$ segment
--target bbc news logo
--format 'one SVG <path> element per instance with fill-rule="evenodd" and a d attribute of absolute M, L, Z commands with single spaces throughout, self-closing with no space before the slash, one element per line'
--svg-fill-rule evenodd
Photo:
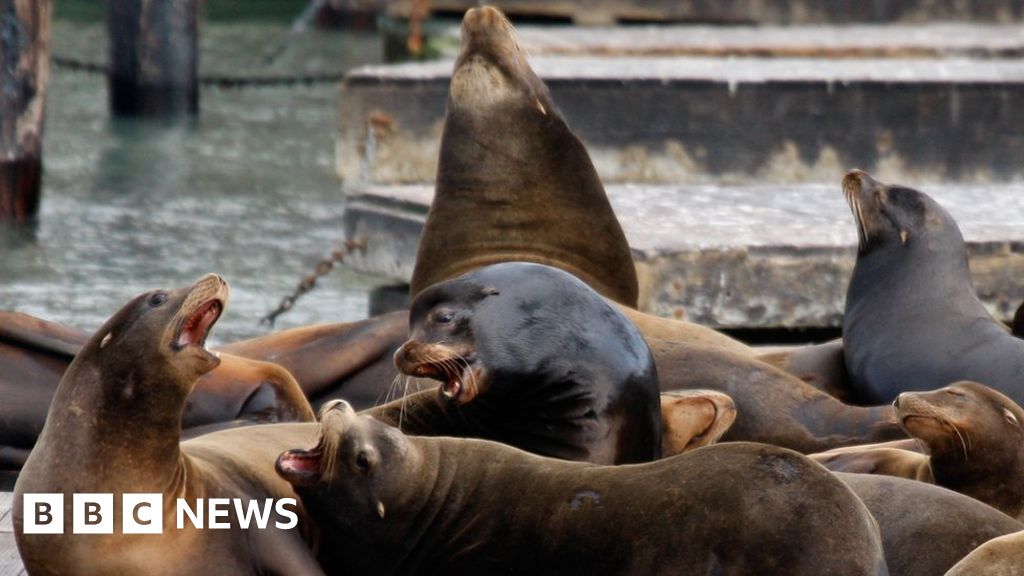
<path fill-rule="evenodd" d="M 176 528 L 180 530 L 189 525 L 197 529 L 230 529 L 233 525 L 230 520 L 233 514 L 239 527 L 245 529 L 266 529 L 270 526 L 284 531 L 298 526 L 297 503 L 294 498 L 251 500 L 235 498 L 198 498 L 191 504 L 185 499 L 178 498 L 175 504 Z M 124 534 L 162 534 L 164 530 L 164 495 L 157 493 L 124 493 L 121 500 L 122 519 L 120 532 Z M 107 493 L 72 494 L 72 534 L 114 534 L 114 495 Z M 58 493 L 23 494 L 23 533 L 28 534 L 63 534 L 65 529 L 64 506 L 64 494 Z"/>

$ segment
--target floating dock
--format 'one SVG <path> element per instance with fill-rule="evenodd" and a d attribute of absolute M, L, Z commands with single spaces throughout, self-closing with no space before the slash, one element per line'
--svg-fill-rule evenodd
<path fill-rule="evenodd" d="M 1017 0 L 890 0 L 882 1 L 817 0 L 694 0 L 495 0 L 489 3 L 516 17 L 570 20 L 578 24 L 587 25 L 638 22 L 701 22 L 721 24 L 762 23 L 893 22 L 919 22 L 951 20 L 993 22 L 1024 22 L 1024 6 Z M 477 0 L 431 0 L 428 5 L 433 15 L 444 14 L 459 15 L 479 4 Z M 393 16 L 406 17 L 411 13 L 413 0 L 397 0 L 389 3 L 387 10 Z"/>
<path fill-rule="evenodd" d="M 793 328 L 840 326 L 846 289 L 855 259 L 856 234 L 854 221 L 841 192 L 837 176 L 835 185 L 727 186 L 613 185 L 606 190 L 630 244 L 641 284 L 640 309 L 668 317 L 685 317 L 702 324 L 722 328 Z M 975 288 L 991 312 L 1003 320 L 1009 319 L 1024 298 L 1024 198 L 1024 184 L 992 186 L 958 185 L 921 186 L 956 217 L 968 242 Z M 350 190 L 344 221 L 346 237 L 366 239 L 367 250 L 351 255 L 345 262 L 361 270 L 407 283 L 412 274 L 418 242 L 433 193 L 432 186 L 372 186 Z"/>
<path fill-rule="evenodd" d="M 887 180 L 910 184 L 933 182 L 1005 182 L 1024 178 L 1024 59 L 934 59 L 878 58 L 864 59 L 712 57 L 579 57 L 531 57 L 530 63 L 545 82 L 570 125 L 586 145 L 604 183 L 689 184 L 830 182 L 856 166 Z M 359 68 L 348 75 L 341 90 L 336 167 L 347 183 L 401 184 L 433 182 L 452 63 L 442 62 Z"/>

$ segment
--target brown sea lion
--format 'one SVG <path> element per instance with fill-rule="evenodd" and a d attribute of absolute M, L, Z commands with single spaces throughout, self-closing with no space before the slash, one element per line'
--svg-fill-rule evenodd
<path fill-rule="evenodd" d="M 911 479 L 929 483 L 934 483 L 928 463 L 928 457 L 921 451 L 915 439 L 905 439 L 890 442 L 843 447 L 809 455 L 809 457 L 834 472 L 884 475 Z"/>
<path fill-rule="evenodd" d="M 467 11 L 462 24 L 462 46 L 452 77 L 439 160 L 435 195 L 426 222 L 411 283 L 412 297 L 433 284 L 450 279 L 481 266 L 504 261 L 535 262 L 566 270 L 621 306 L 623 311 L 647 337 L 707 344 L 750 354 L 749 347 L 724 335 L 689 322 L 670 320 L 636 311 L 638 292 L 636 271 L 627 242 L 585 148 L 563 120 L 543 82 L 532 71 L 516 41 L 513 28 L 501 12 L 490 6 Z"/>
<path fill-rule="evenodd" d="M 408 312 L 401 311 L 351 323 L 333 323 L 289 329 L 247 340 L 223 345 L 218 350 L 246 357 L 279 364 L 293 374 L 314 405 L 340 395 L 357 407 L 369 407 L 381 401 L 383 391 L 396 375 L 392 358 L 394 352 L 408 337 Z"/>
<path fill-rule="evenodd" d="M 117 313 L 84 345 L 62 378 L 42 432 L 16 483 L 13 516 L 17 544 L 27 570 L 33 574 L 196 574 L 214 569 L 219 574 L 323 574 L 304 540 L 306 521 L 301 505 L 291 509 L 301 527 L 287 529 L 272 521 L 265 529 L 242 529 L 236 517 L 229 520 L 230 529 L 199 531 L 186 522 L 182 528 L 167 526 L 160 535 L 122 533 L 121 506 L 115 506 L 112 534 L 76 534 L 69 528 L 62 534 L 25 534 L 25 523 L 24 494 L 63 494 L 65 520 L 73 518 L 73 494 L 110 493 L 118 504 L 126 493 L 160 493 L 163 497 L 163 522 L 173 523 L 178 497 L 193 507 L 202 505 L 196 499 L 235 498 L 259 502 L 295 497 L 290 487 L 273 473 L 271 454 L 280 443 L 299 437 L 253 429 L 224 432 L 179 445 L 183 407 L 196 378 L 217 366 L 221 360 L 205 349 L 205 339 L 227 303 L 228 289 L 222 278 L 211 273 L 189 288 L 151 292 L 135 298 Z"/>
<path fill-rule="evenodd" d="M 946 576 L 1021 576 L 1024 572 L 1024 531 L 1014 533 L 994 538 L 974 550 L 946 572 Z"/>
<path fill-rule="evenodd" d="M 1003 324 L 991 317 L 978 298 L 972 286 L 965 243 L 957 224 L 946 210 L 926 194 L 913 189 L 879 182 L 864 172 L 854 170 L 843 178 L 843 191 L 855 216 L 860 242 L 857 258 L 848 289 L 843 324 L 843 351 L 852 389 L 863 403 L 892 402 L 900 392 L 931 390 L 963 379 L 982 382 L 1020 403 L 1024 401 L 1024 340 L 1012 336 Z"/>
<path fill-rule="evenodd" d="M 73 329 L 23 314 L 0 311 L 0 395 L 4 400 L 0 405 L 0 469 L 19 469 L 41 431 L 52 399 L 62 376 L 87 339 Z M 237 421 L 252 423 L 313 421 L 314 414 L 298 383 L 288 371 L 278 365 L 221 353 L 221 361 L 216 369 L 201 376 L 187 399 L 182 417 L 182 428 L 187 429 L 207 428 L 211 425 Z"/>
<path fill-rule="evenodd" d="M 732 425 L 736 417 L 735 402 L 727 395 L 715 390 L 676 390 L 661 394 L 662 450 L 662 458 L 668 457 L 715 443 L 725 434 Z"/>
<path fill-rule="evenodd" d="M 409 436 L 370 417 L 358 415 L 342 400 L 323 407 L 320 443 L 310 450 L 294 449 L 280 455 L 277 471 L 294 486 L 323 532 L 319 558 L 328 572 L 342 574 L 442 573 L 447 574 L 727 574 L 846 575 L 887 574 L 877 526 L 862 503 L 836 478 L 797 453 L 772 446 L 744 443 L 718 444 L 657 462 L 627 466 L 604 466 L 539 457 L 499 443 L 472 439 Z"/>
<path fill-rule="evenodd" d="M 726 441 L 744 440 L 769 443 L 806 453 L 819 452 L 841 446 L 878 442 L 904 437 L 891 406 L 861 407 L 846 404 L 781 370 L 746 356 L 719 349 L 676 342 L 650 341 L 663 392 L 679 389 L 712 389 L 726 394 L 734 400 L 738 414 L 734 424 L 722 439 Z"/>
<path fill-rule="evenodd" d="M 879 525 L 889 570 L 892 576 L 930 576 L 942 574 L 981 543 L 995 537 L 1021 530 L 1024 525 L 987 505 L 958 493 L 933 485 L 900 478 L 872 475 L 837 473 L 837 477 L 847 484 L 869 509 Z"/>
<path fill-rule="evenodd" d="M 824 343 L 797 347 L 789 350 L 772 352 L 756 356 L 756 358 L 791 374 L 820 390 L 829 394 L 844 402 L 850 403 L 856 400 L 850 387 L 843 354 L 842 340 L 838 339 Z"/>
<path fill-rule="evenodd" d="M 435 197 L 426 222 L 411 283 L 413 296 L 430 286 L 482 266 L 507 261 L 529 261 L 558 267 L 584 280 L 599 293 L 626 306 L 637 306 L 638 286 L 635 269 L 627 241 L 584 146 L 572 132 L 552 100 L 546 85 L 533 72 L 517 43 L 512 25 L 497 8 L 484 7 L 467 11 L 462 22 L 462 47 L 452 76 L 440 153 Z M 484 203 L 492 208 L 481 213 Z"/>
<path fill-rule="evenodd" d="M 412 428 L 417 419 L 402 427 L 409 433 L 483 438 L 503 442 L 537 454 L 566 459 L 612 464 L 650 461 L 659 457 L 661 440 L 659 390 L 655 363 L 643 338 L 633 325 L 586 284 L 565 271 L 540 264 L 508 262 L 485 267 L 426 289 L 415 298 L 410 314 L 410 338 L 394 355 L 398 369 L 409 376 L 432 378 L 442 383 L 441 418 L 431 418 L 429 429 Z"/>
<path fill-rule="evenodd" d="M 902 393 L 894 403 L 897 415 L 904 429 L 922 445 L 935 483 L 980 500 L 1016 518 L 1024 519 L 1024 410 L 1009 398 L 995 390 L 979 383 L 965 381 L 931 392 Z"/>

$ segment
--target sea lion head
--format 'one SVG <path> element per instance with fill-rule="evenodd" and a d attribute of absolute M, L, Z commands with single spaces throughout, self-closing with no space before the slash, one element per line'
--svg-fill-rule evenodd
<path fill-rule="evenodd" d="M 514 105 L 524 102 L 533 108 L 533 113 L 544 116 L 554 108 L 547 89 L 528 64 L 524 54 L 518 43 L 513 26 L 501 11 L 493 7 L 485 6 L 471 9 L 464 16 L 461 28 L 461 51 L 456 61 L 451 83 L 449 102 L 450 108 L 475 114 L 484 114 L 495 105 Z"/>
<path fill-rule="evenodd" d="M 275 466 L 278 474 L 292 485 L 314 515 L 349 528 L 365 527 L 368 520 L 380 521 L 386 518 L 389 510 L 399 509 L 403 503 L 403 485 L 415 478 L 415 467 L 420 458 L 418 451 L 400 431 L 365 415 L 358 415 L 347 401 L 333 400 L 323 406 L 320 413 L 320 438 L 316 446 L 310 449 L 293 449 L 280 454 Z"/>
<path fill-rule="evenodd" d="M 227 283 L 217 274 L 208 274 L 191 286 L 172 290 L 156 290 L 136 297 L 115 314 L 88 342 L 80 355 L 101 372 L 102 381 L 130 387 L 134 381 L 146 383 L 167 381 L 168 377 L 181 384 L 186 394 L 198 377 L 210 371 L 220 363 L 219 358 L 205 348 L 205 343 L 211 329 L 226 307 L 229 291 Z"/>
<path fill-rule="evenodd" d="M 930 197 L 922 192 L 906 187 L 881 183 L 862 170 L 853 170 L 846 174 L 842 182 L 842 189 L 856 221 L 859 240 L 859 254 L 864 255 L 881 249 L 926 246 L 933 249 L 941 246 L 962 247 L 963 239 L 958 227 L 948 212 Z"/>
<path fill-rule="evenodd" d="M 940 389 L 928 392 L 906 392 L 899 395 L 893 404 L 900 424 L 908 434 L 918 440 L 933 460 L 954 460 L 965 463 L 973 462 L 990 466 L 995 464 L 1001 467 L 1010 466 L 1019 457 L 1021 450 L 1016 447 L 1024 446 L 1024 411 L 1013 401 L 999 392 L 976 382 L 962 381 Z M 1000 449 L 1011 445 L 1013 449 Z"/>
<path fill-rule="evenodd" d="M 425 289 L 415 298 L 410 313 L 410 339 L 395 352 L 395 365 L 403 374 L 440 379 L 444 396 L 462 405 L 484 395 L 497 398 L 513 393 L 528 394 L 522 386 L 537 390 L 545 386 L 568 386 L 570 382 L 603 379 L 615 381 L 647 381 L 656 378 L 650 352 L 636 327 L 581 280 L 562 270 L 540 264 L 509 262 L 489 266 Z"/>

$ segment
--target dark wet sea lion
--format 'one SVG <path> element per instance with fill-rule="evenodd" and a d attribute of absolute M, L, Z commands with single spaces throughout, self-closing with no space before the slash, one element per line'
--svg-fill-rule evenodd
<path fill-rule="evenodd" d="M 946 572 L 946 576 L 1021 576 L 1024 572 L 1024 531 L 992 539 L 977 548 Z"/>
<path fill-rule="evenodd" d="M 651 341 L 651 350 L 654 355 L 663 392 L 678 389 L 711 389 L 727 394 L 735 402 L 737 414 L 734 424 L 723 437 L 724 441 L 744 440 L 769 443 L 806 453 L 813 453 L 841 446 L 878 442 L 905 437 L 897 423 L 892 406 L 861 407 L 846 404 L 779 369 L 749 357 L 718 349 L 675 342 Z"/>
<path fill-rule="evenodd" d="M 918 440 L 928 457 L 928 465 L 935 483 L 980 500 L 1016 518 L 1024 519 L 1024 410 L 1005 395 L 976 382 L 960 382 L 933 392 L 902 393 L 895 402 L 897 416 L 907 433 Z"/>
<path fill-rule="evenodd" d="M 735 403 L 728 395 L 714 390 L 676 390 L 661 394 L 662 434 L 662 457 L 668 457 L 715 443 L 725 434 L 732 425 L 736 417 Z"/>
<path fill-rule="evenodd" d="M 556 266 L 577 276 L 603 295 L 628 306 L 637 306 L 638 290 L 637 278 L 629 247 L 585 148 L 566 123 L 551 98 L 548 89 L 528 65 L 509 21 L 494 7 L 468 10 L 462 22 L 462 48 L 453 71 L 441 145 L 435 196 L 426 223 L 411 284 L 413 295 L 440 281 L 459 276 L 475 268 L 505 261 L 527 261 Z M 491 207 L 481 212 L 480 205 Z"/>
<path fill-rule="evenodd" d="M 844 354 L 852 388 L 864 403 L 892 402 L 900 392 L 931 390 L 961 380 L 981 381 L 1020 403 L 1024 401 L 1024 341 L 1014 337 L 986 311 L 973 290 L 963 236 L 952 217 L 928 195 L 912 189 L 878 182 L 862 171 L 852 171 L 843 179 L 843 189 L 856 219 L 861 244 L 848 290 L 843 324 Z"/>
<path fill-rule="evenodd" d="M 322 574 L 303 538 L 304 529 L 280 529 L 272 523 L 263 530 L 242 530 L 233 518 L 231 529 L 199 532 L 186 522 L 184 530 L 170 526 L 160 535 L 123 534 L 120 529 L 107 534 L 24 534 L 23 494 L 30 493 L 63 493 L 66 520 L 72 519 L 72 493 L 112 493 L 117 503 L 125 493 L 163 493 L 166 523 L 174 516 L 176 498 L 184 498 L 193 506 L 198 498 L 235 498 L 254 499 L 295 497 L 290 487 L 273 473 L 270 454 L 278 444 L 298 437 L 251 430 L 227 431 L 219 442 L 208 437 L 179 446 L 182 412 L 188 393 L 198 377 L 216 367 L 221 360 L 205 349 L 206 336 L 227 303 L 227 286 L 219 276 L 209 274 L 192 286 L 168 292 L 159 290 L 135 298 L 117 313 L 86 343 L 62 378 L 42 432 L 16 483 L 13 513 L 16 540 L 26 567 L 31 574 L 183 574 L 208 572 L 213 566 L 218 574 Z M 121 508 L 115 505 L 114 525 L 121 527 Z M 299 506 L 297 513 L 304 524 L 304 513 Z"/>
<path fill-rule="evenodd" d="M 538 264 L 511 262 L 488 266 L 423 290 L 413 302 L 410 317 L 410 338 L 395 354 L 395 365 L 406 375 L 440 380 L 446 425 L 440 427 L 436 418 L 428 432 L 403 426 L 409 432 L 493 439 L 545 456 L 610 464 L 650 461 L 660 456 L 660 405 L 656 365 L 642 336 L 631 323 L 582 281 L 562 270 Z"/>
<path fill-rule="evenodd" d="M 429 286 L 486 265 L 504 261 L 529 261 L 548 265 L 568 271 L 611 300 L 649 337 L 707 344 L 750 354 L 749 347 L 713 330 L 688 322 L 665 319 L 636 311 L 638 292 L 636 271 L 627 242 L 585 148 L 565 123 L 542 81 L 533 72 L 517 44 L 511 24 L 496 8 L 485 7 L 468 11 L 463 21 L 462 48 L 453 72 L 439 160 L 436 190 L 420 243 L 410 291 L 413 297 Z"/>
<path fill-rule="evenodd" d="M 886 559 L 891 576 L 930 576 L 942 574 L 981 543 L 998 536 L 1024 529 L 1024 525 L 989 506 L 963 495 L 937 486 L 905 479 L 884 476 L 838 473 L 837 477 L 847 484 L 864 503 L 878 522 L 885 550 Z"/>
<path fill-rule="evenodd" d="M 887 574 L 877 527 L 862 503 L 839 480 L 797 453 L 776 447 L 746 443 L 718 444 L 657 462 L 625 466 L 604 466 L 539 457 L 499 443 L 469 439 L 408 436 L 371 418 L 357 415 L 341 400 L 323 407 L 321 440 L 314 449 L 286 451 L 278 460 L 278 472 L 292 483 L 322 531 L 320 560 L 328 572 L 342 574 L 754 574 Z"/>

